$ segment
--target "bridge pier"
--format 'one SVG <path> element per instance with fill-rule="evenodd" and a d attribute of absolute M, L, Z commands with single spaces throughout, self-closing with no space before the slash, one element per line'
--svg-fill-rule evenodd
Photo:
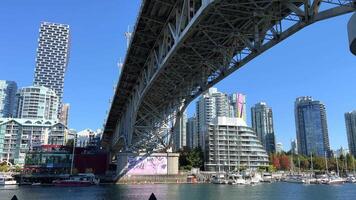
<path fill-rule="evenodd" d="M 351 18 L 348 24 L 348 31 L 350 47 L 350 51 L 355 55 L 356 55 L 356 12 Z"/>
<path fill-rule="evenodd" d="M 117 156 L 117 175 L 115 181 L 120 183 L 121 182 L 131 182 L 139 181 L 139 179 L 145 180 L 151 182 L 155 182 L 156 179 L 162 180 L 162 177 L 178 175 L 179 171 L 179 153 L 140 153 L 124 152 L 120 152 Z M 153 177 L 154 180 L 150 180 L 149 177 Z"/>

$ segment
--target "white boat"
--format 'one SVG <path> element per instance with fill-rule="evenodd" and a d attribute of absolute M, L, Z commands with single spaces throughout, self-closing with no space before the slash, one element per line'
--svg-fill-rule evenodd
<path fill-rule="evenodd" d="M 300 176 L 287 176 L 284 180 L 284 182 L 291 183 L 303 184 L 306 183 L 306 180 L 304 179 Z"/>
<path fill-rule="evenodd" d="M 228 180 L 228 184 L 235 185 L 245 185 L 246 183 L 247 182 L 243 179 L 242 175 L 238 174 L 230 174 Z"/>
<path fill-rule="evenodd" d="M 0 175 L 0 185 L 17 185 L 17 183 L 15 179 L 10 175 Z"/>
<path fill-rule="evenodd" d="M 262 180 L 262 182 L 271 183 L 274 181 L 271 173 L 263 173 Z"/>
<path fill-rule="evenodd" d="M 347 177 L 346 182 L 351 183 L 356 183 L 356 177 L 352 176 L 348 176 L 350 177 Z"/>
<path fill-rule="evenodd" d="M 345 179 L 342 178 L 337 176 L 331 176 L 327 182 L 325 183 L 329 185 L 336 184 L 341 184 L 345 183 Z"/>
<path fill-rule="evenodd" d="M 216 184 L 227 184 L 228 182 L 229 181 L 225 180 L 225 175 L 223 174 L 217 174 L 219 175 L 214 175 L 212 178 L 211 183 Z"/>

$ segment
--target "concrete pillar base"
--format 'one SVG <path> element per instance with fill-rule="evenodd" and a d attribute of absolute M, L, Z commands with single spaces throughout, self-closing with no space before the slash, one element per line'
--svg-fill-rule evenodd
<path fill-rule="evenodd" d="M 148 154 L 142 153 L 138 154 L 136 153 L 132 153 L 122 152 L 117 155 L 117 175 L 115 181 L 123 177 L 127 178 L 131 176 L 150 176 L 154 175 L 156 176 L 165 175 L 163 176 L 172 175 L 178 175 L 179 171 L 179 153 L 154 153 Z"/>

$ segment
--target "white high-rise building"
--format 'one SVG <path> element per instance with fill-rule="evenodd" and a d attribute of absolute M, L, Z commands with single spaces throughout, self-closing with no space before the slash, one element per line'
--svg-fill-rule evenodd
<path fill-rule="evenodd" d="M 39 34 L 37 53 L 36 62 L 36 66 L 34 78 L 34 85 L 43 86 L 51 89 L 55 91 L 59 98 L 59 105 L 58 103 L 59 110 L 62 103 L 63 92 L 64 84 L 64 77 L 65 73 L 68 63 L 69 54 L 70 38 L 69 25 L 54 23 L 47 22 L 43 22 L 40 27 Z"/>
<path fill-rule="evenodd" d="M 0 80 L 0 117 L 13 117 L 16 111 L 15 106 L 16 108 L 16 98 L 17 86 L 16 82 L 12 81 Z"/>
<path fill-rule="evenodd" d="M 218 91 L 216 88 L 211 88 L 201 96 L 198 101 L 196 105 L 197 122 L 198 142 L 198 146 L 204 147 L 205 138 L 204 134 L 206 131 L 205 129 L 207 124 L 211 123 L 214 118 L 219 117 L 229 117 L 230 115 L 230 110 L 229 99 L 227 95 Z"/>
<path fill-rule="evenodd" d="M 29 87 L 25 87 L 20 89 L 17 95 L 17 118 L 37 119 L 48 120 L 53 120 L 58 121 L 58 97 L 54 91 L 48 88 L 41 86 L 31 86 Z"/>

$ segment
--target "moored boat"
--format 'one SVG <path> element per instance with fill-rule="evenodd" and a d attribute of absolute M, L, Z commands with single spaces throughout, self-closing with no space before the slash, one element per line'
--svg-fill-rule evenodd
<path fill-rule="evenodd" d="M 53 181 L 53 184 L 56 186 L 68 186 L 72 187 L 79 186 L 88 186 L 95 185 L 99 184 L 99 179 L 96 178 L 94 174 L 77 174 L 79 175 L 74 175 L 69 177 L 69 179 L 61 180 L 57 180 Z"/>
<path fill-rule="evenodd" d="M 0 175 L 0 185 L 17 185 L 17 183 L 15 179 L 10 175 Z"/>

